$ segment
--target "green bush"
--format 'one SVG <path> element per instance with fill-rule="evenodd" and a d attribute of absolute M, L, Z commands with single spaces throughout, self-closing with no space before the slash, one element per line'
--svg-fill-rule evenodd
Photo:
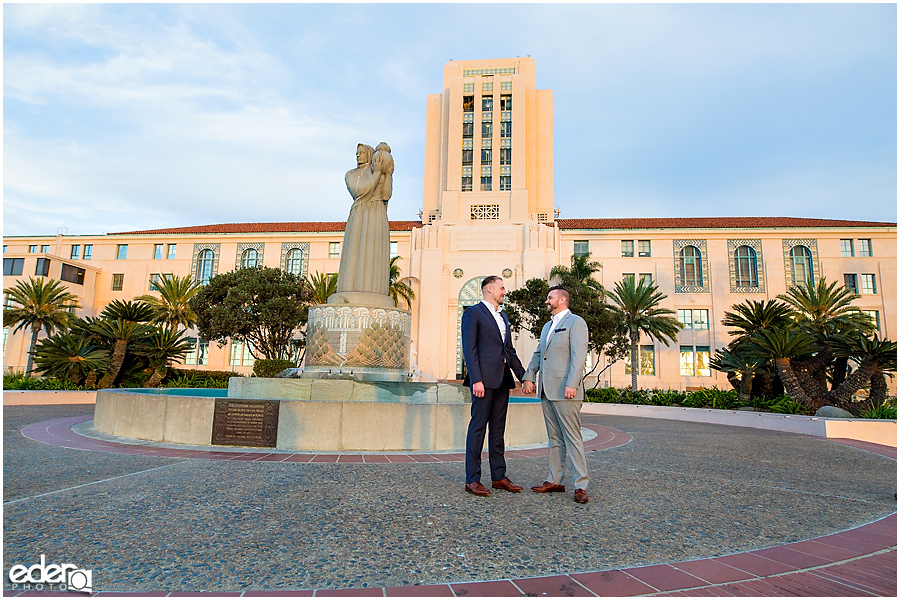
<path fill-rule="evenodd" d="M 869 401 L 864 409 L 858 416 L 865 419 L 897 419 L 897 415 L 896 396 L 892 399 L 889 399 L 883 403 L 879 404 L 873 401 Z"/>
<path fill-rule="evenodd" d="M 782 395 L 773 399 L 770 409 L 773 412 L 785 414 L 808 415 L 810 413 L 803 404 L 794 400 L 786 395 Z"/>
<path fill-rule="evenodd" d="M 651 403 L 650 395 L 648 391 L 644 389 L 632 390 L 627 388 L 620 390 L 618 402 L 622 404 L 643 405 L 650 405 Z"/>
<path fill-rule="evenodd" d="M 687 393 L 682 403 L 682 406 L 690 408 L 703 408 L 711 405 L 712 401 L 712 395 L 709 389 L 704 388 L 704 389 L 697 390 Z"/>
<path fill-rule="evenodd" d="M 169 369 L 169 373 L 164 379 L 162 383 L 162 387 L 173 388 L 196 388 L 219 389 L 227 389 L 228 385 L 228 380 L 232 377 L 241 377 L 242 375 L 237 373 L 224 371 L 191 370 L 183 369 Z"/>
<path fill-rule="evenodd" d="M 76 385 L 68 381 L 54 378 L 39 378 L 26 375 L 19 373 L 5 373 L 3 376 L 3 389 L 10 390 L 50 390 L 79 391 L 92 389 L 87 387 Z"/>
<path fill-rule="evenodd" d="M 685 394 L 676 390 L 661 390 L 655 389 L 651 391 L 651 395 L 650 404 L 657 406 L 672 406 L 680 403 L 685 399 Z"/>
<path fill-rule="evenodd" d="M 585 402 L 611 403 L 617 403 L 619 398 L 619 391 L 613 387 L 605 387 L 607 388 L 591 389 L 585 390 Z"/>
<path fill-rule="evenodd" d="M 254 362 L 253 372 L 257 377 L 270 378 L 276 375 L 286 369 L 296 367 L 295 361 L 280 359 L 259 359 Z"/>

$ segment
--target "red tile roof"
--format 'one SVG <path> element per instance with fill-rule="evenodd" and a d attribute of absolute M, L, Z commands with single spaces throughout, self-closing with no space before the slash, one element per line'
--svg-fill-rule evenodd
<path fill-rule="evenodd" d="M 560 229 L 601 229 L 616 230 L 639 229 L 728 229 L 751 228 L 818 228 L 829 227 L 833 228 L 854 227 L 895 227 L 897 223 L 786 217 L 679 217 L 675 218 L 619 218 L 597 219 L 560 219 L 556 221 Z"/>
<path fill-rule="evenodd" d="M 346 225 L 345 221 L 337 222 L 286 222 L 264 223 L 231 223 L 182 227 L 109 233 L 108 235 L 152 234 L 221 234 L 244 233 L 292 233 L 321 232 L 344 232 Z M 390 221 L 390 231 L 410 231 L 414 228 L 423 226 L 420 221 Z"/>
<path fill-rule="evenodd" d="M 596 219 L 559 219 L 556 222 L 561 230 L 575 230 L 686 229 L 794 228 L 895 227 L 897 223 L 786 217 L 678 217 L 674 218 L 618 218 Z M 343 221 L 332 222 L 231 223 L 110 233 L 109 235 L 196 234 L 274 233 L 343 232 L 347 223 Z M 409 231 L 422 225 L 421 221 L 390 221 L 390 231 Z"/>

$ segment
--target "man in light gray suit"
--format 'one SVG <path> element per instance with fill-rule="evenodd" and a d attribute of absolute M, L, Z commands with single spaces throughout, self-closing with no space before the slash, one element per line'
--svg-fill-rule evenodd
<path fill-rule="evenodd" d="M 565 492 L 563 483 L 565 464 L 567 457 L 575 488 L 574 501 L 580 503 L 587 503 L 588 474 L 581 431 L 580 409 L 584 398 L 583 376 L 588 348 L 588 329 L 585 320 L 569 311 L 571 296 L 568 290 L 560 285 L 550 289 L 545 303 L 553 319 L 544 326 L 537 348 L 523 377 L 523 391 L 528 394 L 535 390 L 535 377 L 538 373 L 537 389 L 542 405 L 548 436 L 550 475 L 542 485 L 531 487 L 535 493 Z"/>

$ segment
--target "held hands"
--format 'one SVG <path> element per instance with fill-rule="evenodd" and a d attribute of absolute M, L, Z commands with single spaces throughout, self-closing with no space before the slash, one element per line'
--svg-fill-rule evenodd
<path fill-rule="evenodd" d="M 480 398 L 484 396 L 485 390 L 483 382 L 479 381 L 472 385 L 472 392 L 474 396 Z"/>
<path fill-rule="evenodd" d="M 535 391 L 535 384 L 530 381 L 522 381 L 522 389 L 523 393 L 530 394 Z"/>

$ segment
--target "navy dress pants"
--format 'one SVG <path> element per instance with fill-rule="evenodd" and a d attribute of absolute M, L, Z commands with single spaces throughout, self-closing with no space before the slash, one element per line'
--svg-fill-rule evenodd
<path fill-rule="evenodd" d="M 488 450 L 492 481 L 498 481 L 506 478 L 505 448 L 504 437 L 509 397 L 509 389 L 486 389 L 484 396 L 480 398 L 472 396 L 471 418 L 467 432 L 466 445 L 466 483 L 478 482 L 481 478 L 481 455 L 484 443 L 486 429 L 489 425 L 489 437 Z"/>

